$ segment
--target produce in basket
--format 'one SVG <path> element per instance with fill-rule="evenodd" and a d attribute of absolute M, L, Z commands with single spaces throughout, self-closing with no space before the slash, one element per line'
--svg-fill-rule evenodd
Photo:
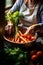
<path fill-rule="evenodd" d="M 5 34 L 6 40 L 10 41 L 8 42 L 20 43 L 24 44 L 25 43 L 29 43 L 35 40 L 36 40 L 36 36 L 34 35 L 29 34 L 31 33 L 27 34 L 21 32 L 24 32 L 20 30 L 22 29 L 19 30 L 18 25 L 18 20 L 23 17 L 24 17 L 23 14 L 22 14 L 17 11 L 12 13 L 11 13 L 8 15 L 6 17 L 8 21 L 8 23 L 5 27 Z M 26 32 L 26 31 L 25 30 L 25 32 Z"/>

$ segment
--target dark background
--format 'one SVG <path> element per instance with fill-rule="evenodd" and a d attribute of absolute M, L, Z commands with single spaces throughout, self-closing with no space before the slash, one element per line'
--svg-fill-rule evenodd
<path fill-rule="evenodd" d="M 0 50 L 2 48 L 3 44 L 3 38 L 2 37 L 4 28 L 5 22 L 5 0 L 0 0 Z"/>
<path fill-rule="evenodd" d="M 5 17 L 5 10 L 8 10 L 6 9 L 5 8 L 5 0 L 0 0 L 0 49 L 2 46 L 4 41 L 3 40 L 4 28 L 6 24 Z M 13 0 L 13 5 L 15 1 L 16 0 Z"/>
<path fill-rule="evenodd" d="M 5 0 L 0 0 L 0 26 L 5 24 L 3 24 L 5 21 L 5 15 L 4 17 L 5 13 L 4 14 L 5 10 Z"/>
<path fill-rule="evenodd" d="M 2 52 L 3 48 L 3 41 L 4 43 L 3 36 L 2 38 L 4 28 L 5 22 L 5 0 L 0 0 L 0 61 L 1 59 L 0 64 L 1 65 L 2 65 L 2 64 L 1 60 L 2 62 L 3 56 Z"/>

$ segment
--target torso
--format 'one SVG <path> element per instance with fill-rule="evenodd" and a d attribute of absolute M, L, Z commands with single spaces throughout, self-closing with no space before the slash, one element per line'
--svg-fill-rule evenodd
<path fill-rule="evenodd" d="M 23 13 L 24 17 L 25 15 L 24 20 L 23 18 L 21 22 L 25 25 L 29 26 L 33 24 L 36 24 L 37 22 L 36 17 L 39 5 L 36 5 L 36 7 L 30 10 L 25 4 L 26 3 L 23 3 L 20 9 L 20 12 Z"/>

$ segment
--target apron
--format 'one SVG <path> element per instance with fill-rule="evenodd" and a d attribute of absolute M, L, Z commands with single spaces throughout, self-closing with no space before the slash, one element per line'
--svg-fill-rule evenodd
<path fill-rule="evenodd" d="M 23 3 L 20 9 L 20 13 L 23 13 L 24 17 L 24 19 L 23 17 L 20 21 L 23 25 L 28 26 L 30 26 L 34 24 L 37 24 L 37 22 L 36 18 L 39 5 L 38 5 L 34 8 L 30 10 L 25 4 L 26 3 Z"/>

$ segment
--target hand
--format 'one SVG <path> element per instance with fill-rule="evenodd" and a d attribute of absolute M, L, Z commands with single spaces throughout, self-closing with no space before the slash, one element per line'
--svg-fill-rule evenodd
<path fill-rule="evenodd" d="M 28 33 L 32 34 L 36 34 L 35 33 L 40 31 L 40 25 L 39 24 L 35 24 L 33 25 L 28 28 L 27 29 L 25 33 L 26 34 L 30 34 Z"/>
<path fill-rule="evenodd" d="M 26 34 L 30 34 L 28 33 L 33 34 L 36 32 L 34 31 L 35 27 L 34 26 L 30 26 L 29 29 L 28 27 L 25 33 Z"/>

